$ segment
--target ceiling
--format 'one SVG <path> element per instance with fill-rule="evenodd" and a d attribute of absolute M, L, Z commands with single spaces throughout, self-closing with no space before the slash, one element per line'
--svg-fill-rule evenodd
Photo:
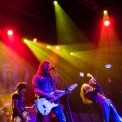
<path fill-rule="evenodd" d="M 0 27 L 3 28 L 8 25 L 16 27 L 17 31 L 23 36 L 27 37 L 31 39 L 36 37 L 40 40 L 44 40 L 45 41 L 53 44 L 57 43 L 57 39 L 55 21 L 55 15 L 53 3 L 53 0 L 23 0 L 19 1 L 13 0 L 1 0 L 0 3 L 0 9 L 1 7 L 0 14 Z M 115 29 L 116 27 L 119 34 L 122 24 L 122 17 L 121 12 L 122 14 L 122 10 L 121 8 L 122 4 L 121 0 L 71 0 L 58 0 L 58 2 L 63 9 L 67 14 L 81 30 L 81 31 L 85 33 L 89 40 L 91 39 L 91 32 L 93 31 L 94 25 L 97 22 L 101 19 L 103 9 L 107 8 L 109 12 L 109 15 L 113 17 L 116 22 Z"/>

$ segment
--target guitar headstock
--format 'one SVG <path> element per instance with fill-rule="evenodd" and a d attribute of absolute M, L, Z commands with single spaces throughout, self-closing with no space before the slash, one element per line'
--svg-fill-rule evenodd
<path fill-rule="evenodd" d="M 70 92 L 71 91 L 73 90 L 79 85 L 77 83 L 73 84 L 69 87 Z"/>

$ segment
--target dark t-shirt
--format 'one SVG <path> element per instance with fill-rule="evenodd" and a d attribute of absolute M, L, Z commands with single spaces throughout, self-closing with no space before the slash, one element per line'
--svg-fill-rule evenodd
<path fill-rule="evenodd" d="M 57 88 L 56 87 L 56 83 L 53 77 L 51 76 L 44 76 L 36 75 L 33 77 L 32 84 L 34 88 L 37 88 L 42 91 L 46 93 L 50 93 L 56 90 Z"/>
<path fill-rule="evenodd" d="M 95 86 L 94 84 L 94 88 L 93 91 L 90 91 L 85 94 L 87 98 L 88 98 L 92 101 L 97 104 L 104 102 L 106 102 L 107 99 L 104 95 L 101 88 L 97 83 Z"/>
<path fill-rule="evenodd" d="M 25 112 L 24 101 L 24 97 L 20 94 L 18 92 L 14 92 L 12 95 L 12 101 L 15 102 L 13 101 L 18 101 L 18 102 L 17 106 L 20 112 L 23 113 L 24 110 Z M 18 116 L 18 112 L 17 111 L 14 107 L 13 105 L 12 108 L 12 114 L 13 118 L 17 116 Z"/>

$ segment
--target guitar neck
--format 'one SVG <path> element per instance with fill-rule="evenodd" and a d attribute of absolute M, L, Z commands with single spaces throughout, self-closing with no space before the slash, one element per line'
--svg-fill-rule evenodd
<path fill-rule="evenodd" d="M 57 100 L 64 95 L 71 92 L 73 90 L 78 86 L 78 84 L 74 84 L 69 87 L 71 88 L 69 88 L 64 92 L 58 95 L 53 101 L 56 101 Z"/>
<path fill-rule="evenodd" d="M 67 93 L 64 92 L 62 93 L 56 97 L 53 101 L 55 101 L 59 99 L 61 97 Z"/>

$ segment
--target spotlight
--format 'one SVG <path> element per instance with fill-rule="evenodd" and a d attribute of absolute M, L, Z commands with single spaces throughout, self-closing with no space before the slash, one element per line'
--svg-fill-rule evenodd
<path fill-rule="evenodd" d="M 23 42 L 26 43 L 29 41 L 27 39 L 23 39 Z"/>
<path fill-rule="evenodd" d="M 54 0 L 54 4 L 57 4 L 59 2 L 55 1 Z"/>
<path fill-rule="evenodd" d="M 37 41 L 36 37 L 35 39 L 34 37 L 33 42 L 36 43 Z"/>
<path fill-rule="evenodd" d="M 7 33 L 10 37 L 11 36 L 13 35 L 13 30 L 8 30 Z"/>
<path fill-rule="evenodd" d="M 56 46 L 55 49 L 58 50 L 61 48 L 58 46 Z"/>
<path fill-rule="evenodd" d="M 111 64 L 107 64 L 104 66 L 108 69 L 109 69 L 113 66 Z"/>
<path fill-rule="evenodd" d="M 106 26 L 106 27 L 110 25 L 110 21 L 108 20 L 104 20 L 104 26 Z"/>
<path fill-rule="evenodd" d="M 106 25 L 106 27 L 110 25 L 110 18 L 108 14 L 108 12 L 109 11 L 105 10 L 103 12 L 103 21 L 104 19 L 103 23 L 105 27 Z"/>
<path fill-rule="evenodd" d="M 50 49 L 50 46 L 49 45 L 45 46 L 49 49 Z"/>
<path fill-rule="evenodd" d="M 73 55 L 75 53 L 71 52 L 70 51 L 70 55 Z"/>
<path fill-rule="evenodd" d="M 107 10 L 105 10 L 103 11 L 104 15 L 107 15 L 108 14 Z"/>

